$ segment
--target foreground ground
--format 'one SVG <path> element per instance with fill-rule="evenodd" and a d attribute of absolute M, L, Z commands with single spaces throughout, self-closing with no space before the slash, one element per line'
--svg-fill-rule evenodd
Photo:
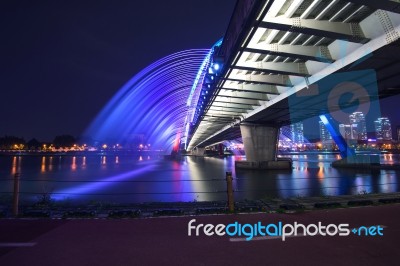
<path fill-rule="evenodd" d="M 306 265 L 399 265 L 400 246 L 398 240 L 400 236 L 400 204 L 383 206 L 326 210 L 288 214 L 249 214 L 194 216 L 136 219 L 73 219 L 69 220 L 55 219 L 0 219 L 0 265 L 157 265 Z M 187 235 L 189 221 L 195 218 L 197 223 L 227 224 L 237 221 L 243 223 L 275 223 L 280 221 L 287 223 L 300 222 L 306 224 L 321 222 L 325 224 L 349 223 L 351 227 L 380 225 L 384 227 L 384 236 L 358 236 L 351 234 L 347 237 L 302 236 L 289 238 L 284 242 L 280 239 L 268 238 L 246 241 L 242 238 L 225 236 L 219 237 L 215 236 L 209 237 L 203 235 L 196 237 Z"/>

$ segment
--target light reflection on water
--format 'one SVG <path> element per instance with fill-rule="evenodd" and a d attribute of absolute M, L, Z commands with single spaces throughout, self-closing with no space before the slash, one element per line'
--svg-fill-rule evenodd
<path fill-rule="evenodd" d="M 87 201 L 91 200 L 122 203 L 135 202 L 166 201 L 187 201 L 226 200 L 226 189 L 225 172 L 231 171 L 234 178 L 235 200 L 285 197 L 358 194 L 363 193 L 386 193 L 399 191 L 400 171 L 390 170 L 363 170 L 336 169 L 331 167 L 331 162 L 339 158 L 336 154 L 303 154 L 290 156 L 293 160 L 293 171 L 265 171 L 235 169 L 233 161 L 244 159 L 240 156 L 222 158 L 200 157 L 183 157 L 182 161 L 165 160 L 157 155 L 142 154 L 129 156 L 123 155 L 110 155 L 60 156 L 56 159 L 52 156 L 0 156 L 0 192 L 3 197 L 12 191 L 13 183 L 13 176 L 17 173 L 21 173 L 21 184 L 22 200 L 29 201 L 35 201 L 41 193 L 47 192 L 52 193 L 53 199 L 68 199 L 72 201 Z M 382 163 L 394 164 L 399 162 L 399 155 L 386 154 L 381 156 Z"/>

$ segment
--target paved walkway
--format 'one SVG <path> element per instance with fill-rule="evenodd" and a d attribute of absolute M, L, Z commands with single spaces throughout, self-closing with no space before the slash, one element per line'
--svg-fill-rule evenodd
<path fill-rule="evenodd" d="M 365 265 L 399 265 L 400 243 L 400 204 L 383 206 L 326 210 L 289 214 L 246 214 L 134 219 L 87 219 L 67 220 L 45 219 L 0 219 L 0 265 L 162 265 Z M 188 222 L 195 218 L 198 223 L 226 224 L 237 221 L 243 223 L 275 223 L 279 221 L 286 223 L 300 222 L 305 224 L 316 223 L 330 224 L 349 223 L 351 227 L 379 225 L 385 226 L 384 236 L 376 237 L 356 236 L 352 234 L 347 237 L 302 236 L 289 238 L 284 242 L 280 239 L 271 239 L 263 238 L 245 242 L 243 238 L 221 237 L 215 236 L 209 237 L 202 235 L 198 237 L 187 235 Z"/>

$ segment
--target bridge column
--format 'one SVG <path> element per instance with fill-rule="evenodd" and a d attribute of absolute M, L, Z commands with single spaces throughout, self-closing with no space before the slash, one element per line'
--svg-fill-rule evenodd
<path fill-rule="evenodd" d="M 193 155 L 196 156 L 204 156 L 205 151 L 205 147 L 196 147 L 192 152 Z"/>
<path fill-rule="evenodd" d="M 287 160 L 281 160 L 277 158 L 277 147 L 279 135 L 279 127 L 255 124 L 242 124 L 240 126 L 246 157 L 246 161 L 237 161 L 235 166 L 239 168 L 262 169 L 291 169 L 291 161 Z"/>

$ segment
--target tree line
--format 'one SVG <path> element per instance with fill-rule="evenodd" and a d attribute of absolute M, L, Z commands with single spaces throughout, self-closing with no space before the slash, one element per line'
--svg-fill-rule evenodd
<path fill-rule="evenodd" d="M 70 147 L 80 141 L 80 140 L 70 135 L 64 134 L 66 135 L 60 135 L 55 137 L 52 142 L 41 142 L 34 138 L 27 141 L 23 138 L 14 136 L 8 136 L 0 137 L 0 149 L 6 150 L 11 149 L 39 149 L 43 147 L 43 145 L 52 145 L 57 148 L 64 147 Z"/>

